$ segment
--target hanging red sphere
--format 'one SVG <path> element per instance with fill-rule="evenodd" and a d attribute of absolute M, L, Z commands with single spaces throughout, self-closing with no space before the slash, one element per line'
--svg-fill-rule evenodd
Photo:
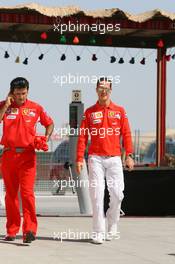
<path fill-rule="evenodd" d="M 40 35 L 41 39 L 46 40 L 47 38 L 48 37 L 46 32 L 44 32 Z"/>
<path fill-rule="evenodd" d="M 157 47 L 159 48 L 163 48 L 164 47 L 164 43 L 162 39 L 160 39 L 157 43 Z"/>
<path fill-rule="evenodd" d="M 74 45 L 75 44 L 78 44 L 79 43 L 79 39 L 76 35 L 73 40 Z"/>

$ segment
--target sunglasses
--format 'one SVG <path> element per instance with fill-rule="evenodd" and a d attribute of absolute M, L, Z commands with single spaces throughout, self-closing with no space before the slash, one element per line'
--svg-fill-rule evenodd
<path fill-rule="evenodd" d="M 102 93 L 104 90 L 106 93 L 110 93 L 111 89 L 111 88 L 103 86 L 102 87 L 98 87 L 98 92 Z"/>

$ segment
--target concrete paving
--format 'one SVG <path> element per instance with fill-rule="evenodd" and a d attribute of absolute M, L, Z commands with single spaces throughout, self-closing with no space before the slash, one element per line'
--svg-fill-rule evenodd
<path fill-rule="evenodd" d="M 80 215 L 80 211 L 78 201 L 78 199 L 76 195 L 67 195 L 63 196 L 55 195 L 57 196 L 49 195 L 44 195 L 46 196 L 40 195 L 36 195 L 36 207 L 37 215 L 46 216 L 71 216 Z M 1 203 L 0 205 L 0 216 L 5 216 L 5 206 L 1 206 Z"/>
<path fill-rule="evenodd" d="M 175 264 L 175 218 L 142 218 L 122 217 L 120 223 L 120 239 L 116 239 L 111 241 L 105 241 L 105 243 L 101 245 L 96 245 L 92 244 L 89 238 L 91 230 L 92 217 L 38 217 L 39 227 L 37 240 L 28 245 L 22 243 L 21 232 L 14 242 L 7 242 L 3 241 L 3 235 L 5 235 L 5 217 L 1 217 L 0 232 L 0 263 L 11 264 L 36 263 L 37 264 L 53 264 L 57 263 L 66 264 L 70 263 L 83 264 L 89 263 L 94 264 L 100 263 L 111 264 L 115 263 L 120 264 Z M 85 232 L 87 232 L 85 237 Z"/>

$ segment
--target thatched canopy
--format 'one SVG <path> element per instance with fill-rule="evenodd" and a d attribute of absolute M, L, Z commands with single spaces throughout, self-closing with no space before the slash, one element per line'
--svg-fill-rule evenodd
<path fill-rule="evenodd" d="M 16 13 L 24 13 L 33 14 L 38 13 L 45 16 L 52 17 L 56 17 L 60 16 L 60 17 L 76 15 L 80 15 L 90 17 L 98 18 L 117 17 L 115 18 L 120 17 L 131 20 L 131 21 L 135 22 L 139 22 L 139 23 L 156 18 L 167 18 L 171 20 L 175 20 L 175 13 L 172 13 L 168 12 L 158 9 L 143 13 L 142 14 L 134 15 L 116 8 L 100 10 L 82 10 L 78 7 L 76 6 L 58 7 L 48 7 L 42 6 L 36 3 L 32 3 L 30 4 L 26 4 L 24 5 L 22 4 L 14 6 L 0 6 L 0 12 L 9 13 L 7 12 Z"/>
<path fill-rule="evenodd" d="M 8 7 L 0 6 L 0 41 L 20 42 L 60 44 L 59 42 L 60 32 L 54 30 L 54 24 L 66 24 L 70 23 L 79 24 L 87 24 L 91 26 L 94 24 L 113 24 L 111 25 L 120 24 L 120 31 L 108 31 L 103 34 L 98 34 L 101 32 L 90 31 L 88 30 L 83 32 L 78 29 L 73 32 L 69 31 L 65 32 L 67 39 L 66 44 L 72 44 L 72 40 L 76 34 L 79 38 L 79 45 L 91 45 L 89 42 L 89 37 L 94 36 L 97 42 L 92 45 L 102 46 L 126 47 L 149 48 L 156 48 L 156 44 L 159 39 L 163 39 L 167 48 L 175 45 L 175 13 L 172 13 L 157 9 L 152 11 L 136 15 L 134 15 L 116 8 L 91 11 L 82 10 L 78 7 L 74 6 L 62 7 L 45 7 L 35 3 L 22 5 L 12 6 Z M 45 40 L 41 39 L 40 35 L 42 32 L 46 32 L 48 36 Z M 113 38 L 111 42 L 105 40 L 109 37 Z"/>

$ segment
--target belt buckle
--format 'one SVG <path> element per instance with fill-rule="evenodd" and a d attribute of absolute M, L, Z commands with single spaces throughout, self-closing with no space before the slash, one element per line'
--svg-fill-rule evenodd
<path fill-rule="evenodd" d="M 16 153 L 22 153 L 24 150 L 24 148 L 16 147 L 15 149 Z"/>
<path fill-rule="evenodd" d="M 113 155 L 108 155 L 110 156 L 105 156 L 105 159 L 110 158 L 115 156 Z"/>

